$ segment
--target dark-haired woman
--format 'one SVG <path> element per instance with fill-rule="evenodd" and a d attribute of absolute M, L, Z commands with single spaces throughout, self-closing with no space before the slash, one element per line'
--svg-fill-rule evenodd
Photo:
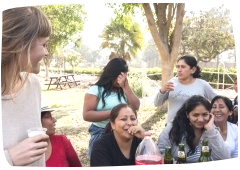
<path fill-rule="evenodd" d="M 96 141 L 93 145 L 90 161 L 90 166 L 118 166 L 131 165 L 135 165 L 135 155 L 137 147 L 144 137 L 145 132 L 143 128 L 140 126 L 138 124 L 136 111 L 126 104 L 119 104 L 112 109 L 110 115 L 110 121 L 106 127 L 104 135 Z"/>
<path fill-rule="evenodd" d="M 43 127 L 47 129 L 46 133 L 49 137 L 47 141 L 48 144 L 47 149 L 45 153 L 46 167 L 82 167 L 82 165 L 74 148 L 70 140 L 66 135 L 60 134 L 56 134 L 56 123 L 57 121 L 55 117 L 53 117 L 52 113 L 54 110 L 45 105 L 45 104 L 42 100 L 41 117 L 41 122 Z"/>
<path fill-rule="evenodd" d="M 233 108 L 232 102 L 228 97 L 217 95 L 219 96 L 214 97 L 212 101 L 211 100 L 212 109 L 211 111 L 215 117 L 214 122 L 216 126 L 220 129 L 220 133 L 227 146 L 230 148 L 231 152 L 231 158 L 235 158 L 238 157 L 238 128 L 236 124 L 232 123 L 234 118 L 233 113 L 232 114 Z"/>
<path fill-rule="evenodd" d="M 91 136 L 89 143 L 88 157 L 90 157 L 91 151 L 92 146 L 95 140 L 99 138 L 103 133 L 105 126 L 109 122 L 110 112 L 113 107 L 121 103 L 126 103 L 131 106 L 134 110 L 138 110 L 140 105 L 140 101 L 138 97 L 134 93 L 130 87 L 128 81 L 127 76 L 128 68 L 127 64 L 125 60 L 121 58 L 114 58 L 108 62 L 108 64 L 104 67 L 103 72 L 98 81 L 92 86 L 88 89 L 86 93 L 84 98 L 83 111 L 83 119 L 86 121 L 93 122 L 89 128 L 89 132 Z"/>
<path fill-rule="evenodd" d="M 173 121 L 174 118 L 176 114 L 179 109 L 187 99 L 193 95 L 201 95 L 205 97 L 211 101 L 214 96 L 215 98 L 216 94 L 211 86 L 205 81 L 201 79 L 200 80 L 201 74 L 201 70 L 199 66 L 197 64 L 197 60 L 192 56 L 183 56 L 178 59 L 176 67 L 177 69 L 177 77 L 175 77 L 171 79 L 164 85 L 161 88 L 158 92 L 154 99 L 154 104 L 156 107 L 161 105 L 165 103 L 168 99 L 168 101 L 167 124 Z"/>
<path fill-rule="evenodd" d="M 187 100 L 178 111 L 172 123 L 170 123 L 164 128 L 159 137 L 158 142 L 158 147 L 162 150 L 167 146 L 171 146 L 172 150 L 172 155 L 175 160 L 177 160 L 178 148 L 179 143 L 185 143 L 186 161 L 187 163 L 191 163 L 198 162 L 201 153 L 202 143 L 201 145 L 203 139 L 206 138 L 208 139 L 209 147 L 211 150 L 211 156 L 212 160 L 219 160 L 231 158 L 230 154 L 230 150 L 224 141 L 219 131 L 214 124 L 215 117 L 211 112 L 210 114 L 211 108 L 211 104 L 206 98 L 199 95 L 194 95 Z"/>
<path fill-rule="evenodd" d="M 238 95 L 234 98 L 233 103 L 233 108 L 234 122 L 231 123 L 236 123 L 237 126 L 238 124 Z M 237 94 L 238 92 L 237 77 L 236 77 L 234 81 L 233 88 Z"/>

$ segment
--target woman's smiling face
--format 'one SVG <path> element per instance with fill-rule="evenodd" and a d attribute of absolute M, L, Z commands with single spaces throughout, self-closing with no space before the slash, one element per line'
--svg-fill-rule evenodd
<path fill-rule="evenodd" d="M 203 126 L 207 123 L 208 123 L 210 116 L 209 112 L 206 108 L 206 107 L 201 104 L 197 106 L 188 114 L 188 116 L 189 120 L 194 129 L 201 129 L 205 127 Z"/>
<path fill-rule="evenodd" d="M 128 131 L 128 129 L 132 126 L 136 126 L 138 122 L 137 121 L 137 117 L 133 111 L 130 107 L 123 107 L 119 112 L 119 113 L 114 122 L 111 122 L 111 125 L 115 135 L 116 135 L 121 138 L 125 139 L 129 139 L 133 137 Z"/>
<path fill-rule="evenodd" d="M 232 113 L 227 106 L 223 99 L 220 98 L 218 99 L 213 103 L 211 112 L 213 113 L 215 118 L 214 119 L 215 122 L 217 123 L 226 122 L 228 118 Z"/>
<path fill-rule="evenodd" d="M 55 134 L 55 129 L 56 131 L 55 125 L 56 127 L 56 122 L 57 120 L 53 117 L 52 116 L 51 112 L 49 111 L 42 113 L 43 115 L 41 119 L 42 125 L 44 128 L 47 128 L 46 134 L 48 135 L 52 135 Z"/>

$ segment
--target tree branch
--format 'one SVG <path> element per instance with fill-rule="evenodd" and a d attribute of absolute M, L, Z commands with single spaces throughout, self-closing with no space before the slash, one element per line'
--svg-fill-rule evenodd
<path fill-rule="evenodd" d="M 159 30 L 159 35 L 160 37 L 167 46 L 168 42 L 168 33 L 166 27 L 167 24 L 166 11 L 168 4 L 169 3 L 158 3 L 158 13 L 157 17 L 158 21 L 159 21 L 157 25 Z"/>
<path fill-rule="evenodd" d="M 168 34 L 172 20 L 173 16 L 172 18 L 173 13 L 172 15 L 173 7 L 173 3 L 169 3 L 168 6 L 168 16 L 166 28 L 166 31 Z"/>
<path fill-rule="evenodd" d="M 168 53 L 168 48 L 163 42 L 159 35 L 156 24 L 155 23 L 155 22 L 152 11 L 150 7 L 149 3 L 143 3 L 143 9 L 144 9 L 148 24 L 151 34 L 157 47 L 159 51 L 161 56 L 166 56 L 170 55 Z"/>
<path fill-rule="evenodd" d="M 184 8 L 185 10 L 185 4 L 183 3 L 179 3 L 178 2 L 177 7 L 176 22 L 174 30 L 173 39 L 173 43 L 172 50 L 170 56 L 174 56 L 178 55 L 179 51 L 180 41 L 181 43 L 181 39 L 182 33 L 181 35 L 183 24 L 183 18 L 185 14 Z M 175 56 L 170 58 L 176 60 Z"/>

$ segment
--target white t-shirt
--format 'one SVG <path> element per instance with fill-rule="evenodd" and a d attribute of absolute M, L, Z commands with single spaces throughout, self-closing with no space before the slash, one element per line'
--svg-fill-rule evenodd
<path fill-rule="evenodd" d="M 177 112 L 187 99 L 194 95 L 200 95 L 207 98 L 207 99 L 211 101 L 217 94 L 216 94 L 211 86 L 204 80 L 197 78 L 195 80 L 192 84 L 186 84 L 188 85 L 181 84 L 176 76 L 169 81 L 173 81 L 175 85 L 175 90 L 168 93 L 163 94 L 158 91 L 158 92 L 154 99 L 154 104 L 156 107 L 162 105 L 167 99 L 168 101 L 168 106 L 167 119 L 167 123 L 172 122 Z"/>
<path fill-rule="evenodd" d="M 238 157 L 238 128 L 235 124 L 228 122 L 227 123 L 227 136 L 225 142 L 226 145 L 230 148 L 231 152 L 231 157 L 234 158 Z"/>

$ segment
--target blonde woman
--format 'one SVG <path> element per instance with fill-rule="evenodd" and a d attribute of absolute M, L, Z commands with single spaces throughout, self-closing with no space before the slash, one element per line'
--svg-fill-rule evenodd
<path fill-rule="evenodd" d="M 1 84 L 2 106 L 2 119 L 3 147 L 6 159 L 10 165 L 17 166 L 45 166 L 45 159 L 44 154 L 47 148 L 47 142 L 42 142 L 49 137 L 46 135 L 38 135 L 34 137 L 28 138 L 26 130 L 35 127 L 41 127 L 41 90 L 39 80 L 34 74 L 38 74 L 40 70 L 40 60 L 48 55 L 48 51 L 46 47 L 51 33 L 51 26 L 46 16 L 38 9 L 34 7 L 20 7 L 18 8 L 8 9 L 2 12 L 2 43 L 1 66 Z"/>

